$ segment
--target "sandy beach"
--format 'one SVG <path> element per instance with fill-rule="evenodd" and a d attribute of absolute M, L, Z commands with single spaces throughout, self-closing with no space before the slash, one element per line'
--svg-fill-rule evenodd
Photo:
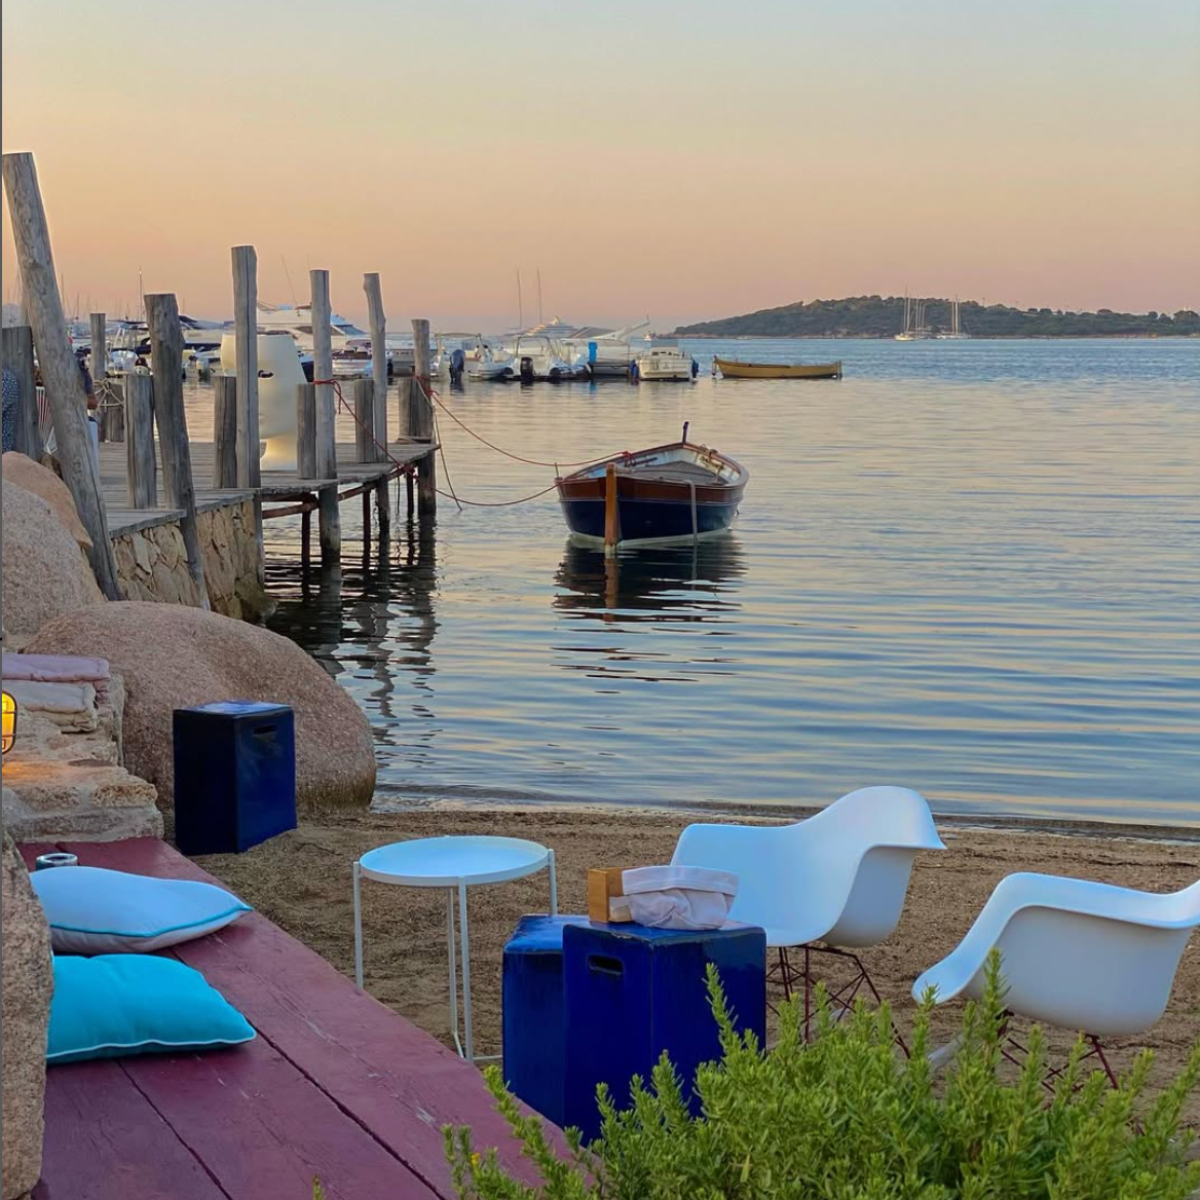
<path fill-rule="evenodd" d="M 584 912 L 586 870 L 594 866 L 634 866 L 668 862 L 679 831 L 694 817 L 684 813 L 626 809 L 446 808 L 433 806 L 395 814 L 326 813 L 304 817 L 299 828 L 238 856 L 211 856 L 197 860 L 250 903 L 347 974 L 353 975 L 351 863 L 367 850 L 390 841 L 449 834 L 493 834 L 531 838 L 556 849 L 561 912 Z M 907 1030 L 914 1009 L 909 990 L 917 974 L 955 948 L 997 882 L 1018 869 L 1076 876 L 1154 891 L 1176 891 L 1200 878 L 1200 843 L 1193 834 L 1158 830 L 1158 836 L 1115 835 L 1098 826 L 1082 826 L 1070 835 L 1032 826 L 1002 828 L 938 822 L 947 852 L 922 855 L 917 862 L 903 919 L 893 937 L 862 955 L 883 995 L 894 1004 L 900 1029 Z M 364 884 L 365 986 L 374 996 L 449 1044 L 444 894 Z M 500 1052 L 500 971 L 503 945 L 521 914 L 547 910 L 548 892 L 545 874 L 511 883 L 474 889 L 470 893 L 473 994 L 477 1049 L 482 1053 Z M 1178 1066 L 1200 1034 L 1200 939 L 1194 938 L 1185 952 L 1167 1012 L 1143 1042 L 1157 1053 L 1156 1081 Z M 1112 1057 L 1118 1070 L 1126 1069 L 1141 1042 L 1115 1042 Z M 938 1014 L 935 1032 L 946 1033 L 962 1010 L 953 1003 Z M 1188 1119 L 1200 1122 L 1200 1097 L 1192 1098 Z M 1051 1045 L 1064 1050 L 1071 1039 L 1053 1033 Z"/>

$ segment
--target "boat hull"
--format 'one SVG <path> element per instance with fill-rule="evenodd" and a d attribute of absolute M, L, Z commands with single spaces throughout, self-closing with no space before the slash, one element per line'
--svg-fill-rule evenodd
<path fill-rule="evenodd" d="M 618 541 L 621 546 L 664 545 L 709 537 L 731 528 L 748 483 L 748 472 L 733 461 L 703 448 L 680 444 L 616 461 Z M 557 481 L 557 490 L 567 527 L 577 544 L 604 545 L 607 476 L 598 470 L 585 471 Z M 729 476 L 723 482 L 713 476 L 711 482 L 682 482 L 622 472 L 623 465 L 672 449 L 705 456 Z"/>
<path fill-rule="evenodd" d="M 729 379 L 840 379 L 842 375 L 842 361 L 820 364 L 791 364 L 745 363 L 717 358 L 715 362 L 723 377 Z"/>

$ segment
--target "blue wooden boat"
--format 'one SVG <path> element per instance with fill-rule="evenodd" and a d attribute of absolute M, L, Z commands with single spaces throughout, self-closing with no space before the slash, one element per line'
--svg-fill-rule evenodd
<path fill-rule="evenodd" d="M 659 545 L 690 541 L 723 532 L 731 526 L 748 483 L 749 471 L 734 460 L 710 448 L 688 442 L 686 425 L 682 441 L 634 453 L 626 453 L 591 465 L 555 481 L 566 522 L 574 540 L 582 545 L 605 545 L 606 478 L 610 464 L 615 468 L 618 520 L 617 544 L 622 546 Z"/>

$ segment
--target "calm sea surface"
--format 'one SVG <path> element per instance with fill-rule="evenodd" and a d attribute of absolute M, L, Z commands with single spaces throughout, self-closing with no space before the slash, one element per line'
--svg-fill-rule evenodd
<path fill-rule="evenodd" d="M 570 547 L 554 494 L 514 507 L 463 509 L 443 499 L 433 542 L 410 541 L 402 520 L 387 561 L 363 557 L 360 505 L 343 505 L 345 548 L 341 581 L 299 578 L 297 519 L 267 525 L 269 579 L 281 605 L 272 625 L 314 654 L 367 711 L 377 739 L 381 808 L 430 797 L 741 805 L 822 804 L 857 786 L 890 782 L 920 789 L 940 812 L 1037 815 L 1200 824 L 1200 343 L 1176 341 L 981 342 L 687 342 L 705 371 L 696 385 L 508 386 L 471 384 L 445 401 L 481 436 L 532 459 L 566 462 L 674 440 L 687 420 L 693 437 L 737 457 L 752 473 L 743 508 L 729 537 L 697 547 L 628 552 L 608 571 L 600 554 Z M 444 416 L 439 421 L 450 481 L 464 498 L 498 504 L 547 487 L 554 471 L 501 458 Z M 716 382 L 706 375 L 713 351 L 763 359 L 845 360 L 843 382 Z"/>

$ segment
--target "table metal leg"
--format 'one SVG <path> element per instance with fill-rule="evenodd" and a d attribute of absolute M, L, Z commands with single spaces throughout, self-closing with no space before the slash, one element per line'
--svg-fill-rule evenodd
<path fill-rule="evenodd" d="M 360 883 L 360 869 L 359 864 L 356 860 L 352 868 L 354 921 L 356 982 L 359 989 L 363 990 L 363 958 Z"/>
<path fill-rule="evenodd" d="M 458 890 L 462 969 L 465 1056 L 468 1061 L 474 1061 L 474 1051 L 470 973 L 468 917 L 467 906 L 467 889 L 465 883 L 459 883 Z"/>
<path fill-rule="evenodd" d="M 558 915 L 558 899 L 555 850 L 551 849 L 548 851 L 549 863 L 550 889 L 550 913 L 555 916 Z"/>
<path fill-rule="evenodd" d="M 447 931 L 450 987 L 450 1021 L 452 1036 L 460 1057 L 464 1055 L 463 1047 L 459 1035 L 458 992 L 456 960 L 454 915 L 455 893 L 453 889 L 447 889 Z"/>

